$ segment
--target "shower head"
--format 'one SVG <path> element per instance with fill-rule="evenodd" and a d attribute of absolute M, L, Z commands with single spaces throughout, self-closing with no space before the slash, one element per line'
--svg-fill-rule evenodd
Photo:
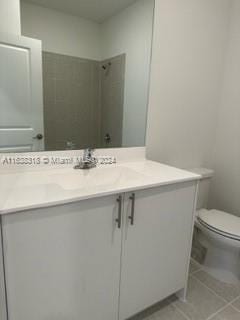
<path fill-rule="evenodd" d="M 109 66 L 110 67 L 112 64 L 113 63 L 109 62 L 103 65 L 102 66 L 103 70 L 107 70 Z"/>

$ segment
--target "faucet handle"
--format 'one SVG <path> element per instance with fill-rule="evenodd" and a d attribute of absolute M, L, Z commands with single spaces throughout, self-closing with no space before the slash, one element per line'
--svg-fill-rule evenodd
<path fill-rule="evenodd" d="M 95 149 L 90 148 L 86 148 L 84 151 L 83 157 L 83 161 L 92 161 L 93 157 L 93 153 Z"/>
<path fill-rule="evenodd" d="M 81 160 L 80 160 L 78 165 L 73 168 L 78 169 L 90 169 L 96 167 L 97 163 L 97 159 L 94 157 L 93 156 L 94 149 L 90 148 L 86 148 L 85 150 L 84 148 L 83 158 L 82 156 Z"/>
<path fill-rule="evenodd" d="M 84 151 L 84 152 L 86 155 L 91 157 L 93 153 L 95 150 L 96 149 L 90 148 L 86 148 Z"/>

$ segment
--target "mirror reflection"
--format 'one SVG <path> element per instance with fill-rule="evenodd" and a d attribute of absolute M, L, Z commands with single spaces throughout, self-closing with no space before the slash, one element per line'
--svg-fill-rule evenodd
<path fill-rule="evenodd" d="M 145 145 L 145 137 L 151 52 L 154 0 L 105 0 L 101 1 L 69 0 L 21 0 L 21 17 L 22 35 L 29 38 L 42 40 L 42 82 L 43 86 L 42 103 L 27 108 L 27 102 L 24 96 L 28 94 L 30 89 L 25 85 L 27 62 L 23 59 L 20 66 L 16 61 L 16 55 L 13 59 L 17 70 L 13 80 L 10 76 L 6 85 L 20 89 L 22 97 L 15 97 L 15 102 L 14 108 L 9 108 L 9 103 L 5 102 L 4 116 L 1 124 L 7 128 L 15 128 L 16 137 L 7 135 L 0 141 L 2 151 L 24 151 L 82 149 L 90 146 L 95 148 L 141 146 Z M 19 130 L 24 131 L 24 127 L 28 132 L 19 144 Z M 1 49 L 0 55 L 4 54 Z M 17 74 L 21 74 L 18 79 Z"/>

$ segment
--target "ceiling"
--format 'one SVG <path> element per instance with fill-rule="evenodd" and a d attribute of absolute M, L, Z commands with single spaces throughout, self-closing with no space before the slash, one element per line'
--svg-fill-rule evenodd
<path fill-rule="evenodd" d="M 65 13 L 76 15 L 80 17 L 92 20 L 96 22 L 100 23 L 124 9 L 137 1 L 135 0 L 22 0 L 22 1 L 39 5 L 45 7 L 58 10 Z"/>

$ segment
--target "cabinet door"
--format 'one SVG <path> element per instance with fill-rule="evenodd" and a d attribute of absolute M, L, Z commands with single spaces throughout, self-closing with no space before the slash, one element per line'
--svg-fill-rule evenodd
<path fill-rule="evenodd" d="M 113 320 L 118 318 L 119 280 L 120 272 L 121 232 L 116 223 L 118 212 L 118 204 L 115 196 L 111 196 L 52 208 L 35 210 L 6 216 L 3 219 L 4 244 L 5 252 L 7 292 L 9 315 L 9 320 L 97 320 Z"/>
<path fill-rule="evenodd" d="M 1 220 L 1 216 L 0 218 L 0 319 L 3 320 L 7 320 L 6 300 L 5 294 L 6 292 L 5 288 L 4 273 L 3 253 L 2 250 L 2 237 Z"/>
<path fill-rule="evenodd" d="M 128 200 L 131 195 L 126 195 L 126 202 L 125 229 L 123 239 L 122 268 L 120 295 L 120 320 L 126 319 L 185 287 L 190 253 L 193 224 L 194 203 L 196 187 L 195 183 L 190 182 L 178 185 L 167 186 L 135 192 L 135 212 L 133 226 L 128 218 L 131 214 L 132 204 L 132 200 Z"/>

